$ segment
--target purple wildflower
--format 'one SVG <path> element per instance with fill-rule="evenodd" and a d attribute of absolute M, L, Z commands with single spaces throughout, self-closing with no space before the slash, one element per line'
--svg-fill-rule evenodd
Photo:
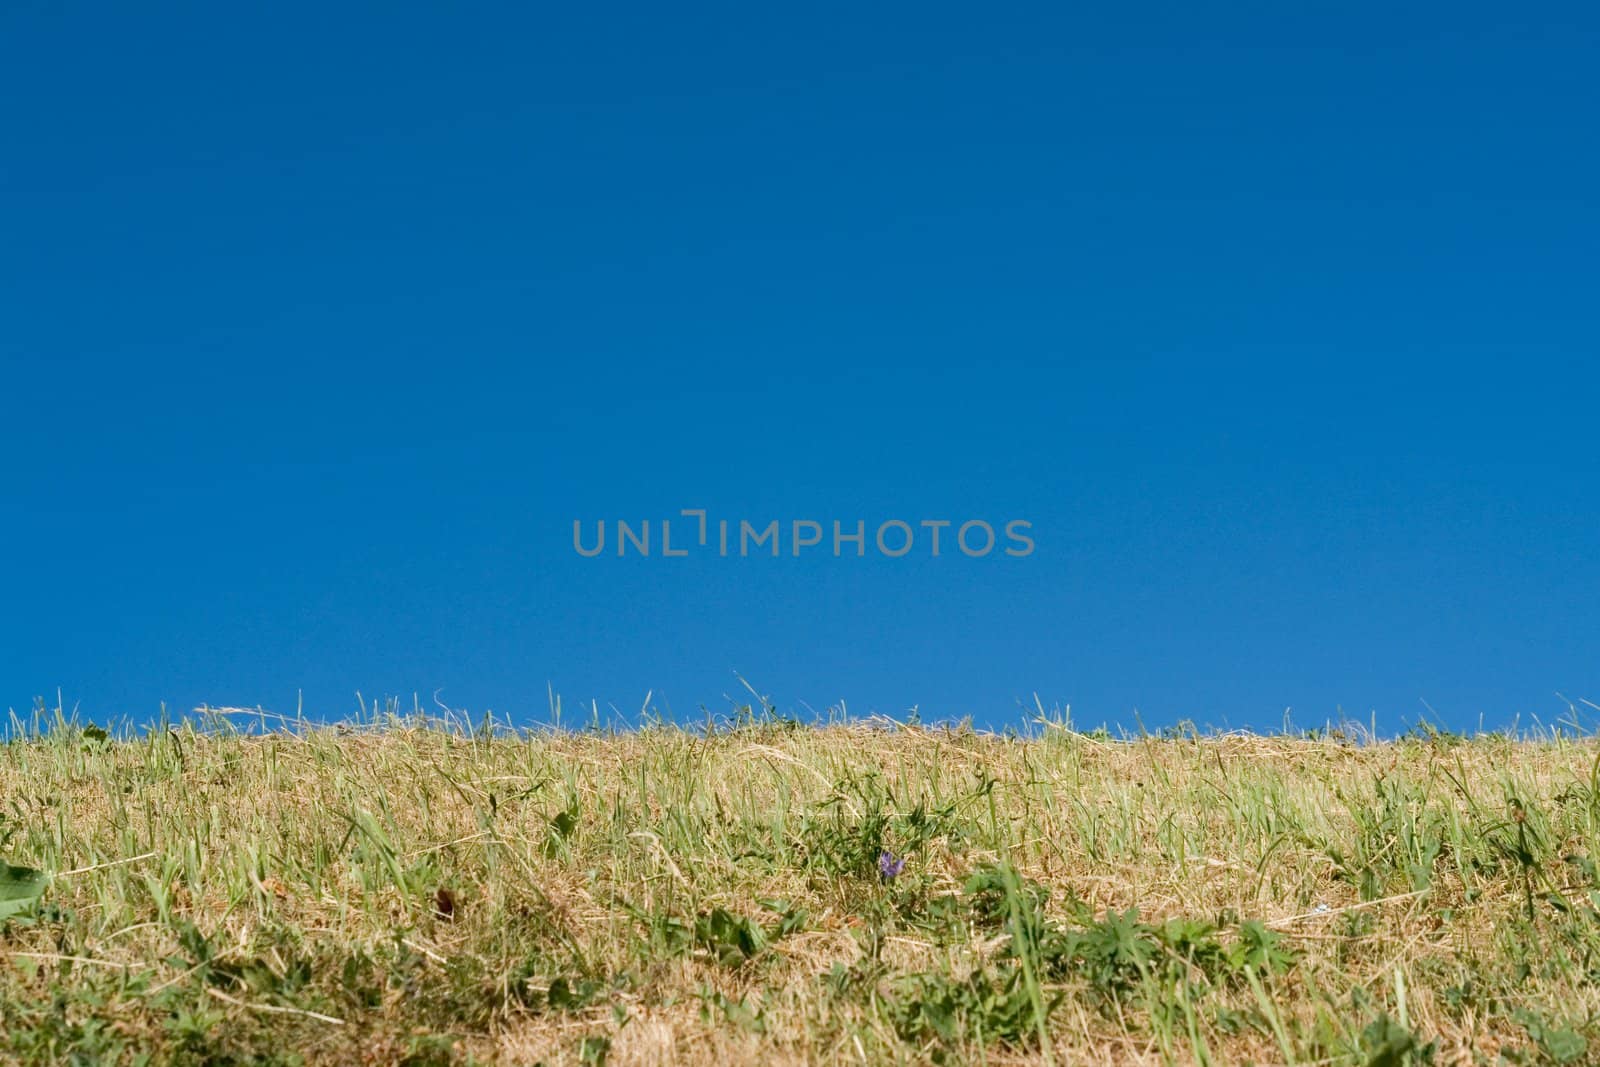
<path fill-rule="evenodd" d="M 892 852 L 885 850 L 880 853 L 878 861 L 878 867 L 882 882 L 888 882 L 894 879 L 903 871 L 905 864 L 905 857 L 897 858 Z"/>

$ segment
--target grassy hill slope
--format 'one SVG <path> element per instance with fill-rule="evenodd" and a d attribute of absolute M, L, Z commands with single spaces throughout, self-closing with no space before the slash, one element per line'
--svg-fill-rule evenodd
<path fill-rule="evenodd" d="M 0 1055 L 32 1062 L 445 1063 L 1154 1063 L 1448 1064 L 1600 1061 L 1597 746 L 1589 741 L 1427 738 L 1361 746 L 1341 740 L 1223 736 L 1115 741 L 1051 726 L 1029 741 L 937 729 L 759 724 L 707 735 L 665 728 L 620 735 L 476 736 L 395 722 L 382 727 L 290 730 L 257 737 L 180 728 L 124 741 L 70 728 L 0 746 L 0 893 L 0 1012 Z"/>

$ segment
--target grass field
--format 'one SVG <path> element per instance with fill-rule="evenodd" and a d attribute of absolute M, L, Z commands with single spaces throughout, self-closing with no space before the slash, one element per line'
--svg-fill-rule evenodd
<path fill-rule="evenodd" d="M 122 739 L 64 725 L 0 748 L 0 1058 L 27 1063 L 1157 1063 L 1434 1064 L 1600 1062 L 1599 748 L 1586 739 L 1424 736 L 1377 744 L 1327 737 L 1179 736 L 1118 740 L 1041 722 L 1026 739 L 888 724 L 806 727 L 773 719 L 718 729 L 491 736 L 395 720 L 356 727 L 230 732 L 185 725 Z"/>

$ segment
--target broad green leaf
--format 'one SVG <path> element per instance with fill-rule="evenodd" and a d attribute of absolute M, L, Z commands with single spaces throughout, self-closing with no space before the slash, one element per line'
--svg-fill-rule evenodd
<path fill-rule="evenodd" d="M 48 883 L 48 877 L 44 872 L 33 868 L 14 866 L 0 861 L 0 921 L 28 910 L 38 901 Z"/>

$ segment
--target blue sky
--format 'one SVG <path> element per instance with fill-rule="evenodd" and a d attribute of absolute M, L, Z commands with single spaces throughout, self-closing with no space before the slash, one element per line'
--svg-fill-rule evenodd
<path fill-rule="evenodd" d="M 550 686 L 567 702 L 695 717 L 742 695 L 735 670 L 781 706 L 1019 723 L 1034 694 L 1088 722 L 1274 727 L 1347 715 L 1398 730 L 1434 708 L 1448 726 L 1560 718 L 1561 694 L 1600 701 L 1596 281 L 1600 19 L 1590 7 L 1295 5 L 1068 7 L 547 8 L 528 5 L 125 9 L 28 3 L 0 14 L 0 89 L 10 104 L 0 180 L 0 394 L 4 407 L 0 708 L 57 693 L 100 720 L 211 703 L 348 714 L 358 690 L 542 720 Z M 736 520 L 1027 519 L 1037 546 L 1030 556 L 594 558 L 572 551 L 572 521 L 664 519 L 688 507 Z"/>

